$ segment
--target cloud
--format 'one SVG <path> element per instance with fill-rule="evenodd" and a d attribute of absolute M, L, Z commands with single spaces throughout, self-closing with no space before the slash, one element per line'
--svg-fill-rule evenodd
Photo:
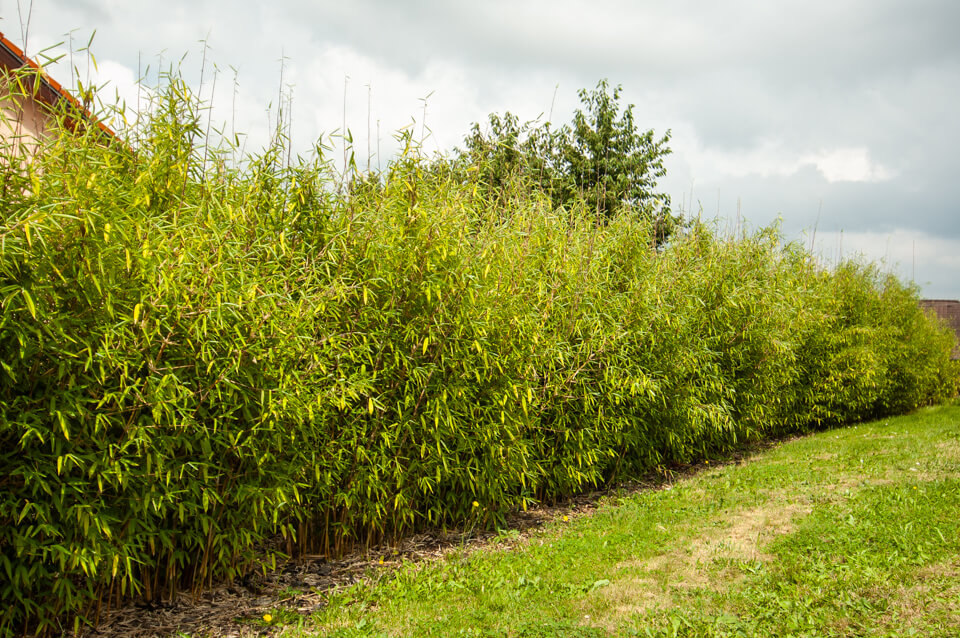
<path fill-rule="evenodd" d="M 871 160 L 869 150 L 863 147 L 855 148 L 839 148 L 826 151 L 822 151 L 803 157 L 801 161 L 804 164 L 813 164 L 829 182 L 876 182 L 888 180 L 892 177 L 892 171 L 876 163 Z"/>
<path fill-rule="evenodd" d="M 97 63 L 96 68 L 91 69 L 91 80 L 98 89 L 98 94 L 101 101 L 117 106 L 117 112 L 108 115 L 108 125 L 117 130 L 135 118 L 139 108 L 143 108 L 150 101 L 152 92 L 138 83 L 135 71 L 114 60 L 104 60 Z"/>
<path fill-rule="evenodd" d="M 690 125 L 675 131 L 674 142 L 682 150 L 690 172 L 695 178 L 709 182 L 721 180 L 725 178 L 788 176 L 796 174 L 807 167 L 815 167 L 827 182 L 878 182 L 888 180 L 894 176 L 894 172 L 873 160 L 869 149 L 863 146 L 823 148 L 815 150 L 806 150 L 801 147 L 791 148 L 785 140 L 766 138 L 747 148 L 740 147 L 728 148 L 704 145 Z"/>

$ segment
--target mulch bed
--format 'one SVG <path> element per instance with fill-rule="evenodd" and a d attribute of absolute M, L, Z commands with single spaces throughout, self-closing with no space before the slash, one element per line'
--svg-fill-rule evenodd
<path fill-rule="evenodd" d="M 83 631 L 83 637 L 112 638 L 124 637 L 147 638 L 164 638 L 181 634 L 219 638 L 271 636 L 280 632 L 282 625 L 267 626 L 261 621 L 264 614 L 282 608 L 288 625 L 289 611 L 305 617 L 325 606 L 328 596 L 353 585 L 365 578 L 370 578 L 408 563 L 423 563 L 438 559 L 453 551 L 475 551 L 505 538 L 513 546 L 524 543 L 548 522 L 564 516 L 574 517 L 587 514 L 596 509 L 601 498 L 610 494 L 609 490 L 590 493 L 571 498 L 553 507 L 543 506 L 513 514 L 508 521 L 509 535 L 482 530 L 468 532 L 432 530 L 407 537 L 392 545 L 383 545 L 350 554 L 335 560 L 327 560 L 322 556 L 307 556 L 292 560 L 265 575 L 256 573 L 204 592 L 195 597 L 189 592 L 177 594 L 172 600 L 161 603 L 134 603 L 101 615 L 99 627 Z"/>

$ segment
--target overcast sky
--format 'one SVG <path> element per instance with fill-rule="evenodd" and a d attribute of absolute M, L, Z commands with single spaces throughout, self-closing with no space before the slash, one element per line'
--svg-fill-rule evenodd
<path fill-rule="evenodd" d="M 347 125 L 355 137 L 360 167 L 367 163 L 368 133 L 372 164 L 385 163 L 394 148 L 392 132 L 413 122 L 418 138 L 426 116 L 426 149 L 441 152 L 460 143 L 471 122 L 485 120 L 488 113 L 510 110 L 524 120 L 568 121 L 578 102 L 576 91 L 605 78 L 621 86 L 640 126 L 674 134 L 663 187 L 678 207 L 734 227 L 738 214 L 756 228 L 781 218 L 785 235 L 809 243 L 816 227 L 816 251 L 829 261 L 859 252 L 918 284 L 927 298 L 960 298 L 960 4 L 954 0 L 801 0 L 762 1 L 474 0 L 212 1 L 33 0 L 27 35 L 28 55 L 53 47 L 48 54 L 84 47 L 95 29 L 96 79 L 135 105 L 138 73 L 155 86 L 157 70 L 177 61 L 196 91 L 213 101 L 215 122 L 247 135 L 249 149 L 265 143 L 281 93 L 292 96 L 292 134 L 298 150 L 307 151 L 318 137 Z M 21 46 L 30 0 L 0 0 L 0 30 Z M 65 85 L 72 80 L 67 59 L 48 70 Z M 85 75 L 83 55 L 74 54 L 74 63 Z"/>

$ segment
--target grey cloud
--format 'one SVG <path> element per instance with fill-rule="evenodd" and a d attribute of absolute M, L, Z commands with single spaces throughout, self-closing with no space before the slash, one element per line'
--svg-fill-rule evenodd
<path fill-rule="evenodd" d="M 564 69 L 593 74 L 598 67 L 611 72 L 646 71 L 666 76 L 747 65 L 763 70 L 768 82 L 787 76 L 821 82 L 830 78 L 850 83 L 864 77 L 865 66 L 887 73 L 914 66 L 918 61 L 939 59 L 956 54 L 957 46 L 951 26 L 960 22 L 960 6 L 947 2 L 903 2 L 864 0 L 860 2 L 828 3 L 792 2 L 766 3 L 744 2 L 723 3 L 675 2 L 666 7 L 647 3 L 608 2 L 502 2 L 468 3 L 426 2 L 396 3 L 362 1 L 350 3 L 308 3 L 286 6 L 287 17 L 310 24 L 318 41 L 354 43 L 363 42 L 368 51 L 389 62 L 414 68 L 436 55 L 477 65 Z"/>
<path fill-rule="evenodd" d="M 960 216 L 957 203 L 960 192 L 960 186 L 947 189 L 952 197 L 944 198 L 944 191 L 917 190 L 901 182 L 893 181 L 878 183 L 828 182 L 814 167 L 807 167 L 791 175 L 760 178 L 754 176 L 726 179 L 721 183 L 696 183 L 694 187 L 694 215 L 701 205 L 705 215 L 710 218 L 717 214 L 719 189 L 719 214 L 725 218 L 736 218 L 738 202 L 741 216 L 757 227 L 770 224 L 782 216 L 784 232 L 791 237 L 818 226 L 821 231 L 869 231 L 882 233 L 901 228 L 918 228 L 942 238 L 960 240 Z M 676 203 L 690 196 L 677 184 L 672 195 Z"/>

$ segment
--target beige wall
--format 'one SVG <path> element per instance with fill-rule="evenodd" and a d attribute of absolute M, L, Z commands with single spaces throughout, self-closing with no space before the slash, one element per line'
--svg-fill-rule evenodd
<path fill-rule="evenodd" d="M 3 73 L 0 77 L 0 143 L 5 149 L 4 154 L 11 152 L 31 155 L 37 151 L 39 139 L 46 135 L 46 127 L 49 116 L 44 112 L 40 104 L 30 96 L 21 95 L 19 87 L 12 85 L 9 76 Z"/>

